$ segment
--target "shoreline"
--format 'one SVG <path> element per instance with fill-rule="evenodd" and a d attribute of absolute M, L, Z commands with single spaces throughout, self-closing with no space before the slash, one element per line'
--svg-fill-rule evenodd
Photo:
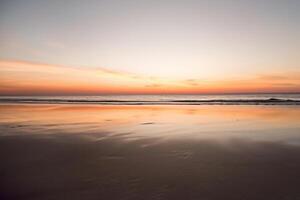
<path fill-rule="evenodd" d="M 300 105 L 300 100 L 282 99 L 273 98 L 265 99 L 222 99 L 200 100 L 174 100 L 154 101 L 150 101 L 120 100 L 72 100 L 64 99 L 66 100 L 58 99 L 11 99 L 0 99 L 0 104 L 7 103 L 11 103 L 20 104 L 24 103 L 33 104 L 83 104 L 106 105 Z"/>

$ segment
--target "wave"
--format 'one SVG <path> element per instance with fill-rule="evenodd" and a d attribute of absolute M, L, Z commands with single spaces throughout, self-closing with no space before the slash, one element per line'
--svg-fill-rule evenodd
<path fill-rule="evenodd" d="M 49 99 L 27 98 L 1 98 L 0 103 L 34 103 L 57 104 L 88 104 L 111 105 L 300 105 L 300 100 L 284 99 L 277 98 L 259 99 L 207 99 L 191 100 L 187 99 L 181 100 L 98 100 L 76 99 Z"/>

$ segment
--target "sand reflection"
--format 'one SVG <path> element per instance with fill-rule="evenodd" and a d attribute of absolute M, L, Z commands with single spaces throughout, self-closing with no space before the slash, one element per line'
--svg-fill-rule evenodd
<path fill-rule="evenodd" d="M 112 137 L 127 140 L 136 140 L 148 138 L 154 138 L 162 140 L 179 139 L 205 139 L 226 140 L 234 138 L 243 138 L 257 140 L 278 141 L 282 141 L 296 144 L 300 138 L 298 134 L 300 127 L 300 107 L 296 106 L 216 106 L 147 106 L 91 105 L 29 105 L 1 105 L 0 121 L 2 130 L 1 133 L 5 135 L 24 134 L 46 134 L 61 133 L 78 134 L 97 140 Z"/>
<path fill-rule="evenodd" d="M 300 108 L 296 106 L 133 106 L 61 105 L 0 105 L 0 156 L 1 164 L 0 199 L 86 199 L 90 200 L 105 199 L 117 200 L 122 199 L 146 200 L 161 199 L 169 200 L 196 199 L 221 200 L 227 199 L 234 200 L 247 199 L 266 200 L 299 199 L 300 169 Z"/>

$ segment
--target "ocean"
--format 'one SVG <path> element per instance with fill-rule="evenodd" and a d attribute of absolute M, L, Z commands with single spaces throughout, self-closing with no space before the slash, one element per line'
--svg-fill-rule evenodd
<path fill-rule="evenodd" d="M 66 104 L 98 104 L 103 105 L 107 104 L 112 105 L 228 105 L 289 105 L 300 105 L 300 94 L 237 94 L 231 95 L 228 94 L 224 95 L 108 95 L 86 96 L 0 96 L 0 103 L 33 103 Z"/>

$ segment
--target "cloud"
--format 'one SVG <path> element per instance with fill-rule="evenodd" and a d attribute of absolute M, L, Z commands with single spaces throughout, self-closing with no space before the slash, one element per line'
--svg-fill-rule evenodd
<path fill-rule="evenodd" d="M 163 93 L 178 94 L 211 93 L 245 93 L 268 92 L 300 92 L 300 72 L 260 74 L 256 76 L 246 77 L 241 76 L 234 79 L 225 77 L 221 80 L 182 79 L 174 79 L 162 78 L 151 76 L 144 76 L 136 74 L 112 70 L 101 67 L 96 68 L 84 67 L 75 67 L 60 65 L 52 65 L 41 63 L 25 61 L 0 60 L 0 95 L 8 95 L 57 94 L 150 94 Z"/>
<path fill-rule="evenodd" d="M 274 82 L 279 81 L 300 81 L 300 72 L 288 72 L 290 73 L 281 74 L 275 73 L 277 74 L 267 75 L 261 75 L 256 78 L 262 81 L 276 81 Z"/>
<path fill-rule="evenodd" d="M 43 93 L 52 92 L 71 94 L 76 93 L 90 94 L 111 93 L 127 93 L 142 92 L 145 84 L 154 82 L 152 78 L 124 72 L 116 71 L 100 67 L 96 68 L 82 67 L 72 67 L 60 65 L 52 65 L 34 62 L 5 60 L 0 60 L 0 94 L 6 94 L 8 90 L 7 88 L 11 88 L 10 94 L 17 94 L 26 92 L 30 93 L 30 91 L 35 94 L 44 91 Z M 151 87 L 156 87 L 159 83 L 154 83 Z M 152 90 L 150 86 L 149 91 Z"/>
<path fill-rule="evenodd" d="M 154 88 L 158 87 L 162 87 L 164 85 L 160 84 L 148 84 L 144 86 L 147 87 Z"/>
<path fill-rule="evenodd" d="M 191 86 L 199 86 L 200 84 L 200 80 L 194 79 L 186 79 L 188 80 L 184 80 L 183 82 L 188 85 Z"/>

